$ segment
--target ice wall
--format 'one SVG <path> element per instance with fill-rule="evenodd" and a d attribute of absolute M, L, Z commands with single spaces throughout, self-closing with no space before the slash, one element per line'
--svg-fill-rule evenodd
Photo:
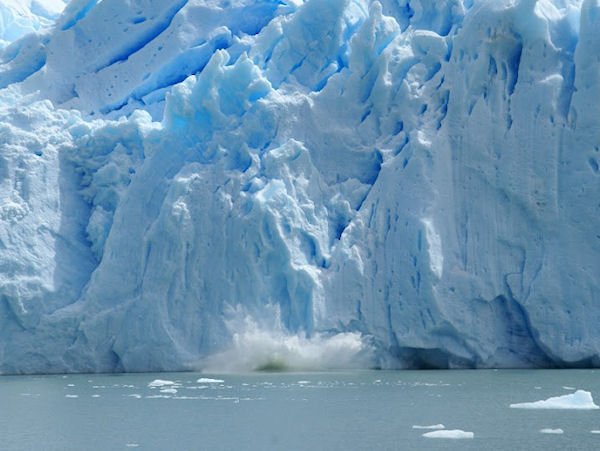
<path fill-rule="evenodd" d="M 172 370 L 207 367 L 250 369 L 276 365 L 397 367 L 594 366 L 599 364 L 600 185 L 599 122 L 598 4 L 596 0 L 440 1 L 295 0 L 72 1 L 50 31 L 29 35 L 0 51 L 0 372 Z"/>

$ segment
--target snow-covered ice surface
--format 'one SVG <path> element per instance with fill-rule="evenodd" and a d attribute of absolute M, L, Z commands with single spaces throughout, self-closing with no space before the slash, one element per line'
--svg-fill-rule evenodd
<path fill-rule="evenodd" d="M 575 393 L 561 396 L 553 397 L 543 400 L 532 402 L 510 404 L 510 408 L 533 409 L 577 409 L 584 410 L 599 409 L 600 407 L 595 404 L 590 391 L 578 390 Z"/>
<path fill-rule="evenodd" d="M 63 10 L 68 2 L 68 0 L 0 0 L 0 49 L 15 40 L 28 33 L 42 30 L 50 27 Z"/>
<path fill-rule="evenodd" d="M 64 1 L 1 1 L 0 61 L 0 373 L 201 369 L 210 363 L 213 370 L 304 367 L 478 367 L 595 366 L 600 363 L 600 203 L 600 40 L 600 6 L 596 0 L 405 1 L 335 0 L 139 0 L 72 0 L 58 17 Z M 4 17 L 28 17 L 20 29 Z"/>

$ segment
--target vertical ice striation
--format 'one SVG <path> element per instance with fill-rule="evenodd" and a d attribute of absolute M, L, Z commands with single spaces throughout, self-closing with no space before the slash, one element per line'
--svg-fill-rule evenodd
<path fill-rule="evenodd" d="M 331 0 L 170 0 L 166 1 L 72 0 L 53 25 L 55 2 L 34 0 L 23 11 L 45 17 L 50 27 L 22 37 L 5 33 L 0 39 L 15 40 L 0 51 L 0 372 L 181 370 L 193 368 L 250 369 L 273 366 L 328 368 L 338 365 L 398 368 L 596 366 L 600 361 L 600 277 L 600 114 L 600 44 L 596 38 L 600 6 L 596 0 L 409 1 Z M 11 2 L 0 0 L 0 18 L 15 11 Z"/>

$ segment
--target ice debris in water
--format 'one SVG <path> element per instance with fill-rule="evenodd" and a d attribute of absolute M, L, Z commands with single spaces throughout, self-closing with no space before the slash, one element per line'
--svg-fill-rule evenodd
<path fill-rule="evenodd" d="M 197 379 L 196 383 L 207 384 L 211 384 L 224 383 L 225 381 L 221 379 L 205 378 L 204 377 L 202 378 Z"/>
<path fill-rule="evenodd" d="M 453 430 L 438 430 L 430 432 L 423 434 L 423 437 L 431 438 L 450 439 L 470 439 L 474 438 L 474 433 L 457 429 Z"/>
<path fill-rule="evenodd" d="M 148 387 L 154 388 L 158 387 L 171 386 L 175 385 L 175 382 L 169 380 L 165 380 L 157 379 L 155 380 L 154 380 L 148 384 Z"/>
<path fill-rule="evenodd" d="M 518 403 L 510 404 L 510 408 L 533 409 L 579 409 L 584 410 L 599 409 L 600 407 L 594 403 L 591 393 L 584 390 L 577 390 L 575 393 L 571 394 L 548 398 L 549 399 L 532 402 Z"/>
<path fill-rule="evenodd" d="M 413 425 L 412 428 L 414 429 L 433 430 L 441 429 L 445 429 L 445 425 L 443 424 L 435 424 L 433 425 Z"/>
<path fill-rule="evenodd" d="M 539 431 L 539 432 L 545 434 L 553 434 L 557 435 L 562 434 L 564 433 L 563 429 L 559 428 L 554 429 L 550 428 L 544 428 Z"/>

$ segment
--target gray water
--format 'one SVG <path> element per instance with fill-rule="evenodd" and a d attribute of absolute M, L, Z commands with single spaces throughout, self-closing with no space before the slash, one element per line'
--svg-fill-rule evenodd
<path fill-rule="evenodd" d="M 591 391 L 597 404 L 600 399 L 600 372 L 589 370 L 478 371 L 379 371 L 324 373 L 262 373 L 227 375 L 211 375 L 190 373 L 0 377 L 0 450 L 112 450 L 127 449 L 160 450 L 520 450 L 542 449 L 546 450 L 600 449 L 600 435 L 589 432 L 600 429 L 600 410 L 525 410 L 508 408 L 511 403 L 534 401 L 572 393 L 575 388 Z M 443 423 L 446 428 L 474 432 L 474 439 L 459 440 L 426 438 L 421 435 L 429 431 L 412 428 Z M 175 386 L 149 387 L 155 379 L 173 381 Z M 564 435 L 551 435 L 539 433 L 544 428 L 562 428 Z M 220 379 L 224 382 L 196 382 L 200 378 Z"/>

